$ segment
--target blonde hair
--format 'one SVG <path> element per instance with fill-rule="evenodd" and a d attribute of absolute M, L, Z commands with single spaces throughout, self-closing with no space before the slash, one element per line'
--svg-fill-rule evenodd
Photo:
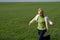
<path fill-rule="evenodd" d="M 38 10 L 42 10 L 42 8 L 38 8 Z"/>
<path fill-rule="evenodd" d="M 43 11 L 43 9 L 42 8 L 38 8 L 38 12 L 39 10 L 42 15 L 43 16 L 44 16 Z"/>

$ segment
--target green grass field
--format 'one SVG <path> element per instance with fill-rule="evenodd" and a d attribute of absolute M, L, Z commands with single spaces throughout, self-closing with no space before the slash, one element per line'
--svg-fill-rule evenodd
<path fill-rule="evenodd" d="M 54 25 L 53 26 L 49 26 L 49 32 L 51 36 L 50 35 L 51 39 L 52 40 L 60 40 L 60 2 L 19 2 L 21 3 L 17 2 L 16 3 L 12 2 L 8 2 L 10 3 L 6 2 L 0 2 L 0 40 L 38 40 L 37 27 L 37 23 L 36 22 L 34 23 L 30 26 L 28 24 L 31 19 L 37 14 L 37 9 L 39 8 L 43 8 L 44 12 L 44 14 L 48 16 L 54 23 Z"/>

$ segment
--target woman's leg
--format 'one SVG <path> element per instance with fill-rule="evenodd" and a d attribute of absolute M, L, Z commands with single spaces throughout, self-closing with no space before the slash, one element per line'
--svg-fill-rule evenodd
<path fill-rule="evenodd" d="M 47 30 L 38 30 L 38 40 L 42 40 L 43 38 L 43 36 L 46 31 Z"/>

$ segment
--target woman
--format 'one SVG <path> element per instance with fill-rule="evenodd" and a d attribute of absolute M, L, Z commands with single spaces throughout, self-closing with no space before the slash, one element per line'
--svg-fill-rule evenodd
<path fill-rule="evenodd" d="M 38 22 L 38 28 L 37 26 L 38 32 L 38 40 L 42 40 L 43 38 L 44 33 L 47 31 L 48 31 L 48 22 L 51 26 L 53 24 L 52 21 L 49 20 L 47 16 L 46 18 L 43 13 L 43 11 L 40 7 L 38 10 L 38 13 L 29 23 L 30 26 L 33 22 L 37 21 L 35 22 Z"/>

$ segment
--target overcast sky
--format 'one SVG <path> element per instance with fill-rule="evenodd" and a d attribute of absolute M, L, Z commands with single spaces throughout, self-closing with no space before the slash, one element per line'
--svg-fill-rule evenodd
<path fill-rule="evenodd" d="M 54 2 L 60 2 L 60 0 L 0 0 L 0 2 L 49 2 L 47 1 L 51 2 L 49 1 Z"/>

